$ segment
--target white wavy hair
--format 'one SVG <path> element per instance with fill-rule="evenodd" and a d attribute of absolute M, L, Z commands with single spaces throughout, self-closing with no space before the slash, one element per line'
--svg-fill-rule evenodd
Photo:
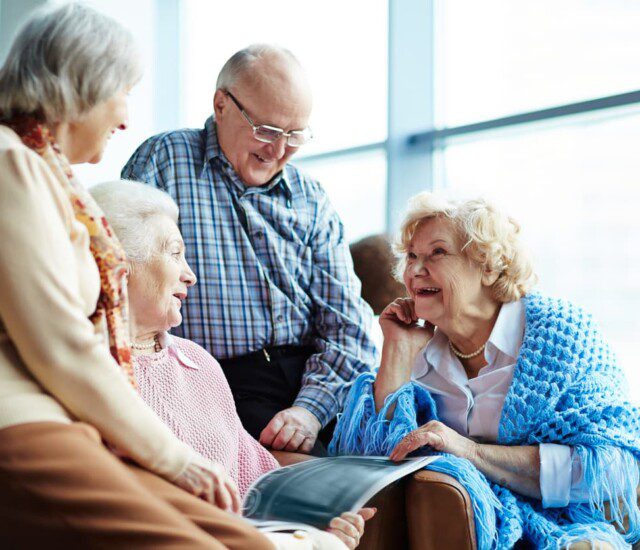
<path fill-rule="evenodd" d="M 395 275 L 401 282 L 406 263 L 406 256 L 413 236 L 421 223 L 431 218 L 444 218 L 450 222 L 462 247 L 462 253 L 486 270 L 499 273 L 498 278 L 491 288 L 495 299 L 501 302 L 515 301 L 527 294 L 537 281 L 529 254 L 520 239 L 520 227 L 518 223 L 483 198 L 457 201 L 447 199 L 435 193 L 422 192 L 411 199 L 394 246 L 398 259 L 395 271 Z"/>
<path fill-rule="evenodd" d="M 6 119 L 17 113 L 37 116 L 49 124 L 75 120 L 94 106 L 109 99 L 118 92 L 134 85 L 141 78 L 141 66 L 132 34 L 113 19 L 83 4 L 72 3 L 53 8 L 47 7 L 37 10 L 22 27 L 14 41 L 4 64 L 0 70 L 0 118 Z"/>
<path fill-rule="evenodd" d="M 178 206 L 168 194 L 149 185 L 127 180 L 116 180 L 95 185 L 89 188 L 90 193 L 101 208 L 123 247 L 129 261 L 140 263 L 147 263 L 157 251 L 159 239 L 163 237 L 153 230 L 153 220 L 159 217 L 167 216 L 177 224 L 179 213 Z"/>

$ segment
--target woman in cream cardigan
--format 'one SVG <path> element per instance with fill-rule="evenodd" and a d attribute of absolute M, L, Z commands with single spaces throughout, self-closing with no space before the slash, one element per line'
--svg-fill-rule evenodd
<path fill-rule="evenodd" d="M 83 5 L 69 4 L 35 14 L 20 31 L 0 72 L 0 378 L 0 546 L 14 548 L 34 547 L 201 548 L 273 548 L 272 543 L 234 514 L 240 508 L 234 483 L 220 466 L 202 457 L 175 437 L 134 390 L 128 335 L 125 255 L 95 202 L 74 178 L 69 164 L 99 161 L 110 136 L 127 127 L 127 94 L 141 74 L 131 35 L 116 22 Z"/>

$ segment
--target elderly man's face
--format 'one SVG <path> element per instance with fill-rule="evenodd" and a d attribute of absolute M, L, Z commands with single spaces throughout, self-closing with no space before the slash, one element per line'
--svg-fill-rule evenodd
<path fill-rule="evenodd" d="M 260 186 L 267 183 L 282 170 L 290 158 L 297 152 L 298 148 L 288 146 L 285 136 L 272 143 L 264 143 L 255 139 L 251 125 L 242 114 L 239 108 L 223 90 L 217 90 L 214 99 L 214 107 L 219 143 L 224 153 L 236 172 L 247 186 Z M 286 132 L 305 129 L 308 125 L 311 108 L 311 97 L 306 85 L 274 79 L 256 84 L 241 79 L 231 91 L 256 125 L 263 124 L 280 128 Z"/>

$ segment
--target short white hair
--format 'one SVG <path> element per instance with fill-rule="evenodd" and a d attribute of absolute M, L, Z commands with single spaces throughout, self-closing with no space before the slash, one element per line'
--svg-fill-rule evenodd
<path fill-rule="evenodd" d="M 109 99 L 118 92 L 132 86 L 141 78 L 141 66 L 132 34 L 113 19 L 77 2 L 53 8 L 47 7 L 37 10 L 28 20 L 19 32 L 0 71 L 0 118 L 7 119 L 17 114 L 25 114 L 35 116 L 50 124 L 75 120 L 94 106 Z"/>
<path fill-rule="evenodd" d="M 256 43 L 240 50 L 231 56 L 226 62 L 219 73 L 216 84 L 216 89 L 228 91 L 241 79 L 245 76 L 250 75 L 255 66 L 263 59 L 269 57 L 275 57 L 289 61 L 294 66 L 302 70 L 302 66 L 291 51 L 283 47 L 271 44 L 260 43 Z M 260 76 L 255 73 L 255 77 Z"/>
<path fill-rule="evenodd" d="M 399 234 L 394 247 L 398 257 L 395 274 L 400 281 L 406 265 L 406 256 L 415 233 L 422 222 L 435 218 L 441 218 L 449 221 L 457 239 L 461 242 L 462 253 L 485 270 L 498 273 L 498 277 L 491 287 L 494 298 L 500 302 L 511 302 L 519 299 L 528 293 L 537 281 L 530 255 L 520 239 L 520 227 L 517 222 L 483 198 L 453 201 L 437 193 L 424 192 L 410 198 L 409 206 L 401 225 Z"/>
<path fill-rule="evenodd" d="M 166 193 L 149 185 L 129 180 L 119 180 L 97 184 L 89 188 L 90 193 L 103 211 L 107 220 L 121 243 L 130 262 L 145 263 L 151 259 L 157 251 L 160 236 L 152 229 L 154 220 L 163 216 L 168 217 L 177 224 L 179 213 L 178 207 L 172 198 Z"/>

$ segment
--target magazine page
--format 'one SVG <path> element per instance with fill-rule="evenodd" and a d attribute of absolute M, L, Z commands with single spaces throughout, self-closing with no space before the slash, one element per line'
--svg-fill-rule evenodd
<path fill-rule="evenodd" d="M 346 511 L 357 511 L 372 497 L 386 486 L 436 460 L 439 456 L 428 456 L 406 459 L 400 462 L 394 462 L 385 457 L 340 456 L 318 458 L 277 469 L 262 476 L 251 486 L 244 499 L 243 516 L 261 528 L 272 530 L 295 529 L 305 524 L 324 530 L 333 518 Z"/>

